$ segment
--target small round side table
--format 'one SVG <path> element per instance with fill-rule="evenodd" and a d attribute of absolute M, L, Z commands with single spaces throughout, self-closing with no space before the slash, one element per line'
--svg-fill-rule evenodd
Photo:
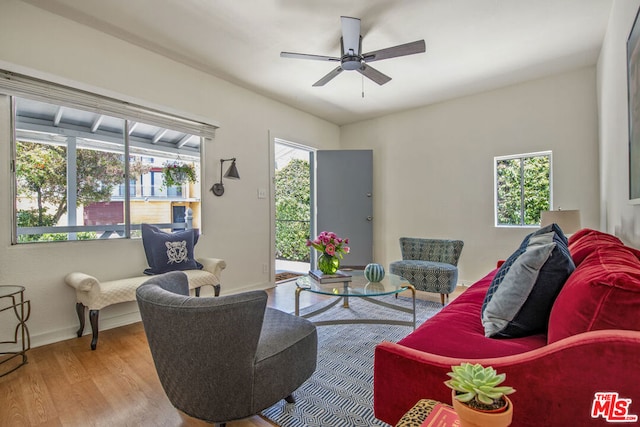
<path fill-rule="evenodd" d="M 0 313 L 10 310 L 14 312 L 17 322 L 14 333 L 14 339 L 10 341 L 0 341 L 0 377 L 7 375 L 27 363 L 27 357 L 26 353 L 30 348 L 30 340 L 29 331 L 26 323 L 30 315 L 30 300 L 24 301 L 24 293 L 25 289 L 23 286 L 9 285 L 0 285 Z M 2 371 L 5 367 L 5 363 L 17 358 L 21 358 L 18 364 L 11 363 L 6 371 Z M 12 351 L 2 351 L 5 345 L 12 345 Z"/>

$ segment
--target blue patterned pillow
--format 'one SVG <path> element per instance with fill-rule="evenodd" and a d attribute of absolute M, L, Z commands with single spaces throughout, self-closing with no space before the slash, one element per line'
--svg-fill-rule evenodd
<path fill-rule="evenodd" d="M 199 234 L 197 229 L 191 229 L 180 231 L 173 233 L 167 233 L 152 225 L 148 224 L 141 224 L 143 246 L 149 267 L 144 270 L 144 274 L 150 275 L 166 273 L 170 271 L 181 270 L 201 269 L 204 267 L 194 259 L 194 247 L 198 240 Z"/>

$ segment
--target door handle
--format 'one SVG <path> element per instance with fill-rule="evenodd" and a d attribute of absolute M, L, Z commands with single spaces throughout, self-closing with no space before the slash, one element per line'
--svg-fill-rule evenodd
<path fill-rule="evenodd" d="M 373 217 L 371 216 L 369 216 L 365 219 L 367 219 L 367 221 L 372 221 Z"/>

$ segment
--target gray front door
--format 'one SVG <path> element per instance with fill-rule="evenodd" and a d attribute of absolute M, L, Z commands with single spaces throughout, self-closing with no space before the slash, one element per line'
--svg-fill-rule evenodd
<path fill-rule="evenodd" d="M 373 181 L 372 177 L 373 157 L 372 150 L 318 150 L 316 154 L 316 179 L 315 183 L 316 199 L 316 229 L 318 233 L 322 231 L 333 231 L 340 237 L 349 237 L 349 245 L 351 252 L 345 256 L 341 262 L 341 267 L 364 267 L 373 260 L 373 250 L 372 227 L 373 216 L 372 205 Z"/>

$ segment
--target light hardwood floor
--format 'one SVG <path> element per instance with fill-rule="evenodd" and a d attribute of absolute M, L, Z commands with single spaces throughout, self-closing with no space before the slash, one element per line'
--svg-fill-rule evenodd
<path fill-rule="evenodd" d="M 100 332 L 97 351 L 90 351 L 90 335 L 28 350 L 28 363 L 12 373 L 0 378 L 0 427 L 37 426 L 204 426 L 209 424 L 182 414 L 170 404 L 158 380 L 141 322 Z M 269 305 L 287 311 L 293 311 L 295 282 L 286 282 L 269 291 Z M 275 425 L 257 415 L 244 420 L 228 423 L 229 427 L 266 427 Z M 304 292 L 301 301 L 302 307 L 315 303 L 320 297 Z M 439 302 L 439 295 L 418 293 L 420 298 Z M 465 288 L 459 287 L 451 298 L 460 294 Z"/>

